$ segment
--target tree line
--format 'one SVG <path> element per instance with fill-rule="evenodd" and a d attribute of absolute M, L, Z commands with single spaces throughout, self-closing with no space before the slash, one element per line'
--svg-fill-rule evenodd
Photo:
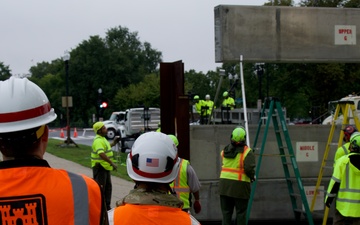
<path fill-rule="evenodd" d="M 113 111 L 118 111 L 133 107 L 160 107 L 160 82 L 159 65 L 162 61 L 162 53 L 158 50 L 153 48 L 149 42 L 141 42 L 137 32 L 132 32 L 127 27 L 118 26 L 108 30 L 104 38 L 97 36 L 90 36 L 88 40 L 83 41 L 70 51 L 70 55 L 68 75 L 69 95 L 73 97 L 73 105 L 70 109 L 71 127 L 89 127 L 92 123 L 93 115 L 99 116 L 99 101 L 106 101 L 109 105 L 103 112 L 103 116 L 106 120 Z M 360 65 L 356 63 L 324 63 L 320 64 L 300 63 L 277 64 L 273 63 L 258 64 L 254 63 L 243 63 L 244 84 L 245 88 L 247 107 L 257 107 L 258 99 L 263 100 L 268 97 L 278 97 L 283 105 L 287 110 L 287 116 L 292 120 L 299 118 L 311 120 L 315 123 L 319 122 L 328 114 L 328 102 L 339 99 L 347 95 L 360 92 Z M 242 96 L 240 81 L 233 78 L 240 76 L 239 63 L 224 63 L 215 71 L 199 72 L 192 69 L 184 72 L 186 94 L 191 97 L 198 94 L 202 100 L 208 93 L 214 99 L 220 80 L 220 70 L 225 70 L 225 76 L 220 87 L 220 95 L 214 105 L 220 108 L 222 92 L 230 90 L 237 103 L 237 107 L 241 107 Z M 61 97 L 66 95 L 66 73 L 63 59 L 60 57 L 50 62 L 40 62 L 29 69 L 30 74 L 29 79 L 39 85 L 46 93 L 59 118 L 51 125 L 56 126 L 66 126 L 66 110 L 62 105 Z M 301 6 L 311 6 L 324 7 L 347 7 L 360 8 L 359 0 L 325 0 L 311 1 L 300 1 Z M 12 75 L 10 69 L 4 62 L 0 62 L 0 80 L 5 80 Z M 279 5 L 292 6 L 292 0 L 281 1 L 275 0 L 264 4 L 267 5 Z M 102 92 L 97 91 L 101 88 Z"/>

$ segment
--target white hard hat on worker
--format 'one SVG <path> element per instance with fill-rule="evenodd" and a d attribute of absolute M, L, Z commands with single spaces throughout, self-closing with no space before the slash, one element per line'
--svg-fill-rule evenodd
<path fill-rule="evenodd" d="M 4 106 L 0 108 L 0 133 L 7 133 L 30 129 L 44 125 L 49 123 L 56 119 L 56 115 L 47 97 L 41 88 L 26 78 L 18 78 L 12 77 L 7 80 L 0 82 L 0 105 Z"/>
<path fill-rule="evenodd" d="M 132 147 L 131 151 L 128 155 L 127 160 L 127 171 L 129 175 L 133 180 L 146 182 L 167 183 L 171 183 L 176 178 L 179 168 L 180 159 L 178 157 L 177 149 L 171 138 L 167 135 L 160 132 L 148 132 L 137 138 Z"/>

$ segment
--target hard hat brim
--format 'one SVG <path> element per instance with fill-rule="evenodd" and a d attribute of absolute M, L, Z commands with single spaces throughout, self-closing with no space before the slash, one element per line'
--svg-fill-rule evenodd
<path fill-rule="evenodd" d="M 148 182 L 163 183 L 170 183 L 174 181 L 177 176 L 179 170 L 180 162 L 180 158 L 177 158 L 177 161 L 176 161 L 172 170 L 171 173 L 166 176 L 160 177 L 155 177 L 155 174 L 153 178 L 142 176 L 134 170 L 130 157 L 130 154 L 128 154 L 127 159 L 127 164 L 126 162 L 128 175 L 131 176 L 129 177 L 136 181 Z"/>

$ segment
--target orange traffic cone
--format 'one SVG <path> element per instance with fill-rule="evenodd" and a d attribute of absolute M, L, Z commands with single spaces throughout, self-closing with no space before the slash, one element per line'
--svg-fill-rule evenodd
<path fill-rule="evenodd" d="M 60 136 L 60 138 L 64 138 L 65 136 L 64 137 L 64 133 L 63 129 L 61 129 Z"/>
<path fill-rule="evenodd" d="M 74 132 L 73 136 L 74 138 L 78 137 L 78 135 L 76 127 L 74 128 Z"/>

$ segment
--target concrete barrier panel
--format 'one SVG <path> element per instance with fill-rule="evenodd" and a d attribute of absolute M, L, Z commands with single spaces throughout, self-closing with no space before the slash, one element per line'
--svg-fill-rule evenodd
<path fill-rule="evenodd" d="M 358 38 L 360 34 L 360 9 L 350 8 L 295 7 L 254 6 L 220 5 L 214 8 L 215 20 L 215 62 L 219 62 L 240 61 L 240 55 L 243 55 L 243 60 L 250 62 L 359 62 L 360 56 L 360 47 Z"/>

